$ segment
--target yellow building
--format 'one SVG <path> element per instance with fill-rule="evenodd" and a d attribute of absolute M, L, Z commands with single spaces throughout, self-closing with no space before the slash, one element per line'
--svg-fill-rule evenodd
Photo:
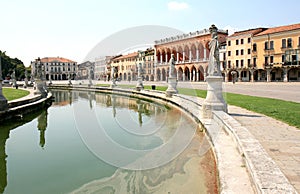
<path fill-rule="evenodd" d="M 118 71 L 118 77 L 120 80 L 124 80 L 128 81 L 132 80 L 136 80 L 137 75 L 137 71 L 136 69 L 137 65 L 137 61 L 136 61 L 138 54 L 139 53 L 136 52 L 120 56 L 113 59 L 112 60 L 111 66 L 113 67 L 117 67 Z"/>
<path fill-rule="evenodd" d="M 234 79 L 237 79 L 239 81 L 254 81 L 254 73 L 252 69 L 255 67 L 251 62 L 252 56 L 251 48 L 252 49 L 253 40 L 252 40 L 254 35 L 261 32 L 267 28 L 255 28 L 257 29 L 252 29 L 241 31 L 236 32 L 233 34 L 227 37 L 226 42 L 226 55 L 227 59 L 226 68 L 225 67 L 223 71 L 225 78 L 225 82 L 230 81 L 234 78 L 232 78 L 233 74 L 235 74 Z"/>
<path fill-rule="evenodd" d="M 258 69 L 264 70 L 258 72 L 258 76 L 261 80 L 272 81 L 300 81 L 300 24 L 295 24 L 291 25 L 283 26 L 278 27 L 270 28 L 260 33 L 256 34 L 253 38 L 252 54 L 252 58 L 253 64 L 257 66 L 257 70 Z"/>

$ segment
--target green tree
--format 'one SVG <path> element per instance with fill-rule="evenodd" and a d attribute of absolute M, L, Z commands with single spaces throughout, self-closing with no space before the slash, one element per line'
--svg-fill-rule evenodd
<path fill-rule="evenodd" d="M 25 67 L 23 62 L 17 58 L 10 58 L 7 54 L 6 56 L 6 51 L 2 52 L 0 49 L 0 53 L 2 68 L 2 77 L 4 78 L 11 75 L 11 74 L 15 69 L 16 73 L 16 79 L 19 80 L 24 79 L 25 77 Z"/>

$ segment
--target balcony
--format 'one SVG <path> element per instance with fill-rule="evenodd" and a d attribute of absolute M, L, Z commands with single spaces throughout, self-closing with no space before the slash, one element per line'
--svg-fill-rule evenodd
<path fill-rule="evenodd" d="M 286 62 L 284 62 L 284 66 L 288 66 L 295 65 L 299 66 L 300 65 L 300 61 L 291 61 L 293 62 L 288 61 Z"/>

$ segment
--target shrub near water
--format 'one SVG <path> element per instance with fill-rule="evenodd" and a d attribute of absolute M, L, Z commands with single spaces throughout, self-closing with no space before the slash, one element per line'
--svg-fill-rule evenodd
<path fill-rule="evenodd" d="M 3 94 L 8 101 L 14 100 L 20 98 L 21 98 L 30 94 L 30 92 L 25 90 L 20 89 L 8 88 L 2 88 Z"/>

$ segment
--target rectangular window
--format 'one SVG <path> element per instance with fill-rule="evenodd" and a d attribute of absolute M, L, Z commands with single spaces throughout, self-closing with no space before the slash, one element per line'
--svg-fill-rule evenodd
<path fill-rule="evenodd" d="M 248 38 L 248 43 L 251 43 L 251 38 Z"/>
<path fill-rule="evenodd" d="M 236 45 L 239 45 L 239 40 L 236 40 Z"/>
<path fill-rule="evenodd" d="M 256 63 L 256 58 L 253 58 L 253 64 L 255 68 L 257 64 Z"/>
<path fill-rule="evenodd" d="M 236 60 L 236 67 L 239 67 L 239 60 Z"/>
<path fill-rule="evenodd" d="M 268 63 L 268 57 L 265 57 L 265 65 L 269 64 Z"/>
<path fill-rule="evenodd" d="M 286 39 L 282 39 L 282 48 L 286 48 Z"/>
<path fill-rule="evenodd" d="M 228 56 L 231 56 L 231 51 L 228 51 Z"/>
<path fill-rule="evenodd" d="M 267 41 L 266 41 L 264 45 L 264 49 L 267 50 L 268 50 L 268 45 L 269 45 Z"/>
<path fill-rule="evenodd" d="M 247 64 L 249 68 L 251 61 L 251 59 L 247 59 Z"/>
<path fill-rule="evenodd" d="M 285 55 L 282 55 L 282 63 L 286 62 L 285 61 Z"/>
<path fill-rule="evenodd" d="M 229 59 L 228 64 L 228 68 L 231 68 L 231 61 Z"/>
<path fill-rule="evenodd" d="M 247 53 L 250 54 L 251 54 L 251 49 L 248 49 Z"/>
<path fill-rule="evenodd" d="M 287 43 L 287 47 L 290 48 L 292 47 L 292 39 L 290 38 L 288 38 Z"/>
<path fill-rule="evenodd" d="M 245 66 L 244 65 L 244 60 L 241 60 L 241 67 Z"/>
<path fill-rule="evenodd" d="M 239 54 L 239 50 L 236 50 L 236 56 L 240 55 Z"/>
<path fill-rule="evenodd" d="M 274 63 L 274 56 L 270 56 L 270 63 Z"/>
<path fill-rule="evenodd" d="M 228 41 L 228 46 L 231 46 L 231 41 Z"/>
<path fill-rule="evenodd" d="M 256 52 L 257 50 L 257 46 L 255 42 L 253 45 L 253 51 Z"/>
<path fill-rule="evenodd" d="M 274 41 L 270 41 L 270 50 L 274 50 Z"/>
<path fill-rule="evenodd" d="M 241 49 L 241 55 L 244 55 L 244 51 L 245 50 Z"/>
<path fill-rule="evenodd" d="M 241 39 L 241 44 L 244 44 L 244 39 Z"/>

